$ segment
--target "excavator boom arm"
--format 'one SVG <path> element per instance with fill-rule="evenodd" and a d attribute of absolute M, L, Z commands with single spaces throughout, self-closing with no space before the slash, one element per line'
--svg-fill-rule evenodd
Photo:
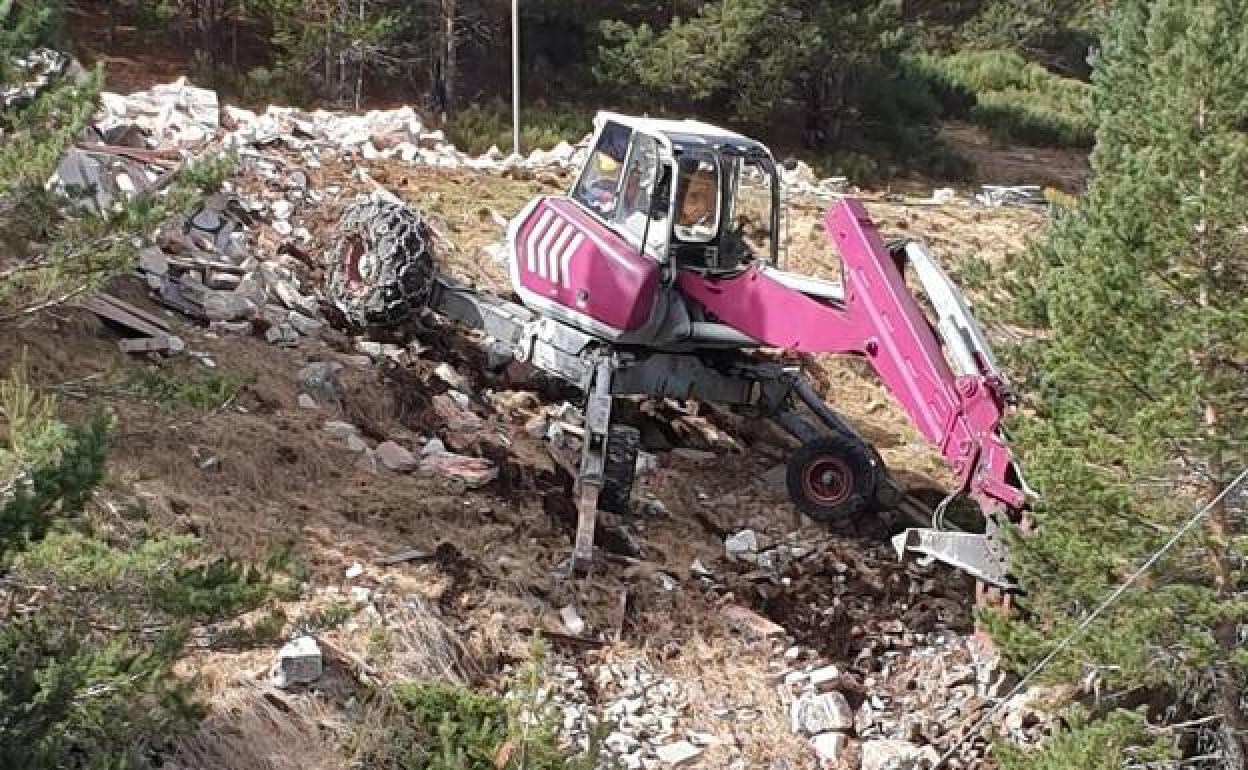
<path fill-rule="evenodd" d="M 720 320 L 765 344 L 810 353 L 858 354 L 866 358 L 923 435 L 939 449 L 959 479 L 960 490 L 977 501 L 988 523 L 985 536 L 929 530 L 910 530 L 895 541 L 899 550 L 912 549 L 948 561 L 993 584 L 1007 585 L 1004 549 L 998 534 L 998 517 L 1017 520 L 1025 503 L 1025 487 L 1000 428 L 1008 402 L 1008 390 L 985 338 L 960 293 L 920 244 L 910 242 L 904 249 L 890 253 L 861 203 L 847 198 L 830 207 L 825 219 L 826 230 L 843 259 L 843 295 L 838 299 L 805 293 L 764 267 L 753 267 L 736 277 L 717 279 L 687 270 L 678 277 L 681 290 Z M 937 318 L 930 322 L 904 280 L 903 269 L 908 260 L 927 294 Z"/>

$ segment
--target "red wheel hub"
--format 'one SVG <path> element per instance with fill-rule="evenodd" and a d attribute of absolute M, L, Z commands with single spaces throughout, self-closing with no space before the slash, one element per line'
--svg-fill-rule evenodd
<path fill-rule="evenodd" d="M 821 505 L 836 505 L 848 499 L 853 490 L 853 474 L 847 463 L 839 457 L 825 455 L 812 460 L 802 469 L 801 480 L 803 492 L 811 500 Z"/>

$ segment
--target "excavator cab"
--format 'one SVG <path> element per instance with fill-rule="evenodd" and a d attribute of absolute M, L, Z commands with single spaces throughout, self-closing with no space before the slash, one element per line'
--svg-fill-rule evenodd
<path fill-rule="evenodd" d="M 603 112 L 596 117 L 596 131 L 588 159 L 570 197 L 608 228 L 660 263 L 717 273 L 734 272 L 760 258 L 773 266 L 777 262 L 780 213 L 780 189 L 777 168 L 767 147 L 753 140 L 698 121 L 679 121 L 632 117 Z"/>

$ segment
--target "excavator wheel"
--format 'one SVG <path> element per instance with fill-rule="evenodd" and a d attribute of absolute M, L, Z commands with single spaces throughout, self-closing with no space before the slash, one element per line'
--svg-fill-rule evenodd
<path fill-rule="evenodd" d="M 641 436 L 640 431 L 634 427 L 623 425 L 612 425 L 609 432 L 604 471 L 604 482 L 598 496 L 598 508 L 603 511 L 619 515 L 627 515 L 630 510 L 630 500 Z"/>
<path fill-rule="evenodd" d="M 400 204 L 382 201 L 371 201 L 352 205 L 345 210 L 338 225 L 338 234 L 328 275 L 327 294 L 352 324 L 361 327 L 385 327 L 399 324 L 428 303 L 436 278 L 431 248 L 432 230 L 417 212 Z"/>
<path fill-rule="evenodd" d="M 818 521 L 858 517 L 872 510 L 876 489 L 876 471 L 867 447 L 848 437 L 837 435 L 828 435 L 807 442 L 797 449 L 788 461 L 786 482 L 790 497 L 801 512 Z"/>

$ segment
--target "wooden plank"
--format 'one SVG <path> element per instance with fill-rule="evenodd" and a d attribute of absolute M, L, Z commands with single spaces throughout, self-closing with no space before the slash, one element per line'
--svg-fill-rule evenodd
<path fill-rule="evenodd" d="M 568 646 L 583 650 L 588 649 L 598 649 L 605 646 L 605 642 L 600 640 L 577 636 L 541 628 L 536 628 L 525 626 L 518 629 L 520 633 L 527 635 L 537 634 L 545 639 L 554 643 Z"/>
<path fill-rule="evenodd" d="M 166 335 L 166 331 L 96 296 L 83 303 L 84 307 L 101 317 L 119 324 L 141 335 L 148 337 L 160 337 Z"/>
<path fill-rule="evenodd" d="M 171 331 L 171 328 L 165 320 L 147 311 L 132 305 L 110 294 L 100 294 L 99 297 L 123 310 L 144 320 L 166 331 Z"/>
<path fill-rule="evenodd" d="M 380 558 L 375 560 L 375 564 L 382 566 L 391 566 L 412 561 L 424 561 L 432 558 L 432 553 L 418 549 L 411 549 L 391 556 Z"/>
<path fill-rule="evenodd" d="M 139 162 L 164 164 L 169 163 L 179 163 L 181 159 L 180 155 L 174 151 L 142 149 L 129 147 L 96 143 L 79 142 L 75 144 L 78 149 L 90 154 L 117 156 L 134 160 Z"/>

